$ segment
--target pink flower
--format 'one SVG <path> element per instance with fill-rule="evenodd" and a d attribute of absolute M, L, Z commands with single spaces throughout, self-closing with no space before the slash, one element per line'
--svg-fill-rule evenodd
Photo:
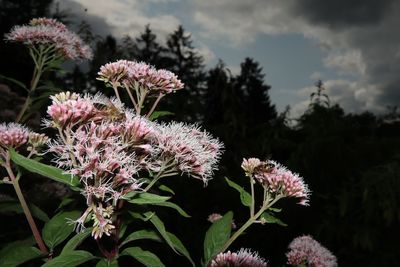
<path fill-rule="evenodd" d="M 239 252 L 233 253 L 229 251 L 225 253 L 221 253 L 216 256 L 210 263 L 207 267 L 266 267 L 267 265 L 264 259 L 259 256 L 256 252 L 252 252 L 248 249 L 244 249 L 242 248 Z"/>
<path fill-rule="evenodd" d="M 165 124 L 160 126 L 159 140 L 158 144 L 161 151 L 161 155 L 165 160 L 169 160 L 173 159 L 176 163 L 178 170 L 195 178 L 202 179 L 205 183 L 210 179 L 222 153 L 223 144 L 217 139 L 213 138 L 210 134 L 205 131 L 201 131 L 197 125 L 185 125 L 187 124 L 173 122 L 174 123 Z"/>
<path fill-rule="evenodd" d="M 67 59 L 91 59 L 93 55 L 90 47 L 84 44 L 80 37 L 74 33 L 69 31 L 64 24 L 53 19 L 43 18 L 37 18 L 30 21 L 29 25 L 15 26 L 6 36 L 6 40 L 16 42 L 21 42 L 28 45 L 44 45 L 49 47 L 52 46 L 55 48 L 55 53 Z M 48 49 L 49 52 L 52 49 Z"/>
<path fill-rule="evenodd" d="M 289 247 L 290 251 L 286 255 L 288 259 L 288 264 L 295 266 L 298 266 L 306 264 L 311 267 L 337 267 L 337 259 L 329 250 L 324 247 L 318 242 L 314 240 L 311 236 L 301 236 L 296 238 L 290 243 Z"/>
<path fill-rule="evenodd" d="M 145 90 L 150 94 L 159 93 L 167 94 L 183 88 L 183 83 L 178 79 L 176 75 L 169 71 L 165 70 L 159 70 L 143 62 L 130 61 L 124 60 L 119 60 L 117 61 L 103 65 L 98 73 L 98 79 L 103 81 L 107 84 L 120 86 L 122 85 L 128 88 L 134 89 L 138 86 Z"/>
<path fill-rule="evenodd" d="M 278 163 L 272 160 L 262 161 L 256 158 L 243 159 L 242 167 L 245 171 L 247 176 L 254 176 L 260 184 L 261 184 L 271 193 L 283 195 L 285 197 L 294 197 L 300 199 L 299 204 L 304 205 L 308 205 L 309 196 L 310 192 L 308 188 L 303 179 L 297 174 L 292 172 L 285 167 Z"/>
<path fill-rule="evenodd" d="M 88 98 L 83 98 L 78 95 L 74 93 L 66 92 L 68 93 L 61 93 L 50 97 L 52 100 L 52 104 L 48 107 L 47 112 L 50 117 L 53 121 L 55 126 L 63 127 L 68 124 L 75 124 L 79 122 L 87 121 L 87 120 L 95 115 L 94 113 L 95 109 L 93 102 Z"/>
<path fill-rule="evenodd" d="M 19 124 L 15 123 L 4 123 L 0 124 L 0 145 L 4 147 L 9 147 L 16 148 L 21 146 L 27 143 L 28 142 L 29 134 L 29 130 L 25 127 Z"/>

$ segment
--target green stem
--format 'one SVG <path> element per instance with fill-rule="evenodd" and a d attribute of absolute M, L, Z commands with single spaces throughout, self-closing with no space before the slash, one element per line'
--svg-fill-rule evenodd
<path fill-rule="evenodd" d="M 254 180 L 252 176 L 250 176 L 251 192 L 251 197 L 252 197 L 250 209 L 250 217 L 253 217 L 254 215 L 255 205 L 255 201 L 254 184 Z"/>
<path fill-rule="evenodd" d="M 22 108 L 17 117 L 16 122 L 20 122 L 22 120 L 23 116 L 30 105 L 31 103 L 31 97 L 37 86 L 39 82 L 40 78 L 43 73 L 43 69 L 45 64 L 46 58 L 44 54 L 42 53 L 44 52 L 42 46 L 39 51 L 36 50 L 38 55 L 34 55 L 36 54 L 31 50 L 30 49 L 30 54 L 33 59 L 35 63 L 35 66 L 31 81 L 30 89 L 24 104 Z"/>
<path fill-rule="evenodd" d="M 116 95 L 116 96 L 120 102 L 122 102 L 120 96 L 118 92 L 118 88 L 113 82 L 112 86 Z"/>
<path fill-rule="evenodd" d="M 32 232 L 37 244 L 38 244 L 39 248 L 43 254 L 48 254 L 48 250 L 44 243 L 40 233 L 37 227 L 32 215 L 30 211 L 23 195 L 17 179 L 14 174 L 11 168 L 10 160 L 10 156 L 7 152 L 6 164 L 5 166 L 8 174 L 10 178 L 24 213 L 32 231 Z"/>
<path fill-rule="evenodd" d="M 273 201 L 269 202 L 268 199 L 263 203 L 263 205 L 260 209 L 254 216 L 250 217 L 246 223 L 234 233 L 226 243 L 220 252 L 222 252 L 226 251 L 233 242 L 250 226 L 261 216 L 264 211 L 265 211 L 278 201 L 283 196 L 277 195 Z"/>
<path fill-rule="evenodd" d="M 154 111 L 159 102 L 164 95 L 163 93 L 159 93 L 159 95 L 153 104 L 153 105 L 148 113 L 147 112 L 146 118 L 149 118 Z"/>

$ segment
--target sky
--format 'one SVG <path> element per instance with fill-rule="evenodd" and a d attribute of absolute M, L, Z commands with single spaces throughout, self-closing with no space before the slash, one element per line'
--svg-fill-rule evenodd
<path fill-rule="evenodd" d="M 309 102 L 309 94 L 315 90 L 314 83 L 321 78 L 332 103 L 337 103 L 347 111 L 359 113 L 367 110 L 377 113 L 385 112 L 388 106 L 398 105 L 400 97 L 400 0 L 215 0 L 59 0 L 59 7 L 63 10 L 67 11 L 73 21 L 84 20 L 90 24 L 94 32 L 101 35 L 111 34 L 118 38 L 128 35 L 137 37 L 148 23 L 161 41 L 181 24 L 191 35 L 195 46 L 204 57 L 209 68 L 213 67 L 219 59 L 223 60 L 233 73 L 239 73 L 241 63 L 245 57 L 251 57 L 260 63 L 265 74 L 265 82 L 272 87 L 269 93 L 272 101 L 281 112 L 287 105 L 291 105 L 291 114 L 302 114 Z"/>

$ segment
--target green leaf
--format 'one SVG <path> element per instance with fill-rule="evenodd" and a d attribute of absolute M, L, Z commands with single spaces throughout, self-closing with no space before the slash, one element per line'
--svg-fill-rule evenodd
<path fill-rule="evenodd" d="M 149 220 L 156 228 L 160 234 L 164 239 L 169 246 L 177 253 L 179 254 L 175 249 L 174 245 L 167 232 L 165 228 L 164 223 L 160 220 L 158 216 L 152 212 L 147 212 L 144 214 L 146 218 L 148 216 L 151 214 L 152 214 Z"/>
<path fill-rule="evenodd" d="M 68 222 L 70 220 L 76 220 L 79 216 L 81 212 L 75 211 L 71 211 L 69 212 L 63 212 L 59 213 L 52 218 L 51 218 L 49 222 L 45 224 L 42 232 L 43 238 L 47 246 L 52 250 L 58 245 L 64 241 L 73 231 L 74 225 Z"/>
<path fill-rule="evenodd" d="M 165 185 L 160 185 L 158 188 L 163 191 L 170 193 L 173 195 L 175 195 L 175 192 L 170 188 Z"/>
<path fill-rule="evenodd" d="M 170 115 L 174 115 L 174 113 L 167 111 L 156 111 L 154 112 L 153 112 L 149 118 L 149 120 L 153 121 L 154 120 L 158 118 Z"/>
<path fill-rule="evenodd" d="M 24 212 L 19 202 L 17 201 L 11 200 L 13 201 L 7 201 L 0 203 L 0 213 L 12 213 L 23 214 Z M 33 216 L 34 217 L 44 222 L 50 221 L 49 220 L 49 218 L 47 214 L 34 204 L 30 203 L 29 208 Z"/>
<path fill-rule="evenodd" d="M 20 240 L 9 243 L 4 247 L 0 250 L 0 266 L 10 267 L 19 265 L 25 262 L 40 256 L 41 252 L 36 248 L 31 246 L 35 245 L 35 241 L 33 237 L 31 237 L 24 240 Z"/>
<path fill-rule="evenodd" d="M 119 226 L 118 236 L 119 240 L 120 238 L 121 240 L 124 235 L 127 229 L 127 223 L 121 223 L 120 228 Z"/>
<path fill-rule="evenodd" d="M 270 210 L 276 213 L 278 213 L 282 211 L 283 210 L 279 208 L 275 208 L 271 207 L 267 209 Z"/>
<path fill-rule="evenodd" d="M 281 220 L 270 213 L 268 212 L 264 212 L 260 217 L 261 220 L 267 222 L 265 223 L 277 224 L 285 227 L 288 225 L 282 221 Z"/>
<path fill-rule="evenodd" d="M 26 85 L 19 81 L 13 78 L 5 76 L 0 74 L 0 78 L 4 79 L 5 80 L 9 81 L 17 85 L 26 91 L 28 91 L 29 93 L 29 91 L 26 86 Z"/>
<path fill-rule="evenodd" d="M 167 232 L 168 235 L 174 246 L 178 252 L 179 252 L 183 255 L 189 260 L 192 265 L 192 266 L 196 266 L 195 265 L 188 251 L 179 239 L 179 238 L 174 235 L 173 233 Z"/>
<path fill-rule="evenodd" d="M 123 198 L 128 200 L 129 203 L 142 205 L 143 204 L 155 204 L 164 202 L 171 198 L 172 197 L 162 196 L 155 194 L 144 192 L 140 192 L 142 193 L 137 193 L 134 195 L 129 200 L 125 195 Z"/>
<path fill-rule="evenodd" d="M 147 267 L 165 267 L 165 266 L 156 255 L 148 251 L 143 250 L 139 247 L 129 247 L 131 248 L 127 248 L 120 254 L 130 256 L 134 258 L 138 261 L 143 264 Z"/>
<path fill-rule="evenodd" d="M 111 261 L 110 261 L 106 259 L 101 259 L 96 265 L 96 267 L 118 267 L 118 261 L 115 259 L 114 259 Z"/>
<path fill-rule="evenodd" d="M 250 194 L 242 187 L 234 182 L 230 180 L 226 177 L 225 178 L 229 186 L 237 190 L 240 194 L 240 198 L 243 205 L 249 207 L 251 206 L 252 199 Z"/>
<path fill-rule="evenodd" d="M 153 203 L 150 205 L 154 205 L 168 207 L 174 209 L 181 215 L 188 218 L 191 217 L 191 216 L 186 213 L 183 209 L 176 204 L 171 202 L 166 201 L 168 202 Z"/>
<path fill-rule="evenodd" d="M 138 230 L 140 231 L 136 231 L 127 236 L 127 238 L 120 244 L 120 248 L 121 247 L 126 244 L 133 241 L 138 240 L 144 239 L 148 239 L 156 241 L 162 241 L 160 237 L 155 231 L 149 230 Z"/>
<path fill-rule="evenodd" d="M 54 180 L 68 185 L 74 187 L 78 186 L 80 183 L 78 178 L 74 176 L 68 174 L 64 174 L 62 170 L 58 168 L 41 163 L 31 159 L 29 159 L 19 154 L 12 149 L 10 149 L 10 153 L 12 161 L 16 164 L 22 167 L 31 172 L 39 174 Z"/>
<path fill-rule="evenodd" d="M 212 224 L 206 233 L 204 243 L 204 259 L 207 266 L 210 260 L 214 258 L 217 254 L 221 252 L 221 250 L 230 237 L 231 233 L 231 225 L 233 217 L 233 212 L 229 211 L 223 217 Z"/>
<path fill-rule="evenodd" d="M 64 198 L 59 205 L 56 210 L 56 212 L 61 210 L 61 209 L 65 207 L 74 201 L 74 199 L 70 198 Z"/>
<path fill-rule="evenodd" d="M 64 247 L 61 253 L 62 254 L 75 250 L 77 246 L 79 246 L 91 233 L 92 228 L 87 228 L 82 232 L 77 234 L 68 241 Z"/>
<path fill-rule="evenodd" d="M 88 252 L 86 251 L 78 250 L 76 251 L 72 251 L 65 253 L 64 253 L 45 263 L 42 267 L 73 267 L 81 265 L 83 263 L 96 258 L 95 256 Z"/>

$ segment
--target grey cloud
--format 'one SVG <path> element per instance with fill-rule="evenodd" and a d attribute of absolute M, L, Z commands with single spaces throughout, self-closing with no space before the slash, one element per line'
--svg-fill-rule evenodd
<path fill-rule="evenodd" d="M 371 25 L 375 24 L 384 19 L 386 13 L 395 0 L 323 0 L 325 1 L 317 0 L 303 0 L 301 1 L 296 1 L 293 11 L 299 15 L 304 16 L 312 23 L 318 23 L 328 27 L 337 28 L 341 28 L 350 26 Z"/>
<path fill-rule="evenodd" d="M 100 16 L 87 13 L 87 8 L 81 4 L 74 1 L 67 1 L 59 1 L 55 2 L 59 5 L 60 10 L 67 13 L 67 20 L 72 21 L 75 23 L 73 27 L 78 25 L 82 21 L 87 22 L 92 28 L 93 33 L 103 36 L 105 36 L 111 33 L 113 29 L 112 25 L 107 24 L 104 18 Z"/>

